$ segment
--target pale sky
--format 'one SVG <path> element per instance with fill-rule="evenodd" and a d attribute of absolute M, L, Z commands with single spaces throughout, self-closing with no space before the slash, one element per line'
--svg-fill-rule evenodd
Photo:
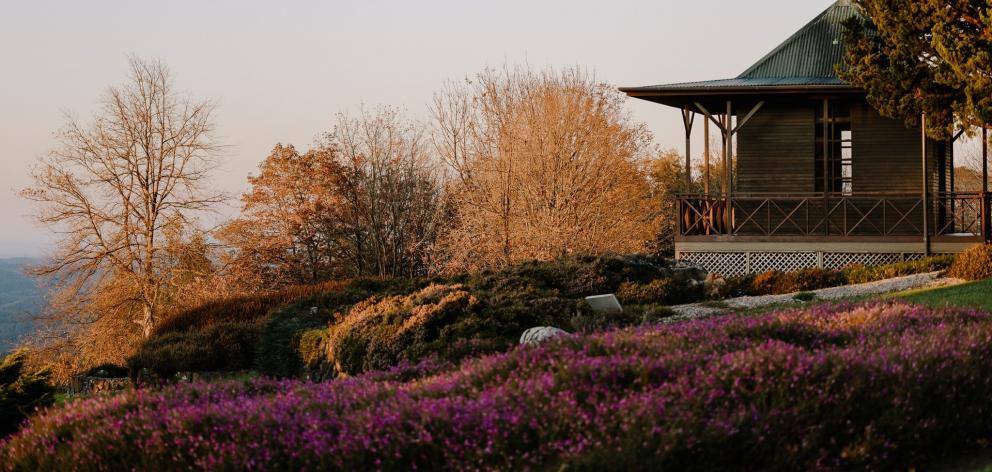
<path fill-rule="evenodd" d="M 16 195 L 26 185 L 30 165 L 54 146 L 52 133 L 62 125 L 65 110 L 86 118 L 96 111 L 101 94 L 109 85 L 122 83 L 127 73 L 127 54 L 164 60 L 174 72 L 179 88 L 201 98 L 214 98 L 220 103 L 216 118 L 222 142 L 230 146 L 215 177 L 218 187 L 237 195 L 246 188 L 245 178 L 279 141 L 307 149 L 317 135 L 330 128 L 334 113 L 383 104 L 401 107 L 413 118 L 425 119 L 432 94 L 446 82 L 492 67 L 527 62 L 535 68 L 581 66 L 602 80 L 622 87 L 734 77 L 830 5 L 829 0 L 758 0 L 552 1 L 384 0 L 328 1 L 86 0 L 2 0 L 0 7 L 0 239 L 0 257 L 41 255 L 51 246 L 52 234 L 31 221 L 32 206 Z M 663 148 L 684 147 L 679 111 L 658 105 L 630 100 L 628 106 L 634 119 L 646 122 Z"/>

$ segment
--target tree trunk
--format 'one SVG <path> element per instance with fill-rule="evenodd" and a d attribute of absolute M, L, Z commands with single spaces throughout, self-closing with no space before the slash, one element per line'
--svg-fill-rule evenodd
<path fill-rule="evenodd" d="M 153 311 L 151 306 L 145 303 L 142 308 L 143 312 L 142 318 L 139 324 L 141 325 L 143 331 L 143 335 L 145 339 L 150 338 L 154 325 L 153 316 Z"/>

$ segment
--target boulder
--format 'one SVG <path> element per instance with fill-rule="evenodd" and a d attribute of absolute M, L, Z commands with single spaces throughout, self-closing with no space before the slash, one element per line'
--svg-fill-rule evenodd
<path fill-rule="evenodd" d="M 554 327 L 535 327 L 527 330 L 523 333 L 520 339 L 520 345 L 537 345 L 557 337 L 569 334 L 569 333 L 561 329 Z"/>

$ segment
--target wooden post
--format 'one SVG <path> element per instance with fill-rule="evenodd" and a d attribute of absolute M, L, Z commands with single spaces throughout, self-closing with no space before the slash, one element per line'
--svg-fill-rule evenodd
<path fill-rule="evenodd" d="M 948 147 L 945 154 L 945 159 L 949 159 L 950 173 L 949 192 L 953 193 L 956 192 L 956 170 L 955 165 L 954 140 L 946 142 Z M 953 204 L 953 197 L 952 199 L 952 206 Z"/>
<path fill-rule="evenodd" d="M 829 133 L 829 99 L 825 98 L 823 101 L 822 126 L 822 135 L 823 143 L 822 147 L 823 157 L 822 168 L 823 176 L 822 181 L 823 189 L 823 218 L 825 235 L 829 235 L 830 223 L 830 213 L 828 197 L 829 187 L 829 177 L 828 179 L 830 142 Z"/>
<path fill-rule="evenodd" d="M 704 119 L 704 193 L 708 195 L 710 191 L 709 184 L 710 186 L 710 142 L 709 144 L 710 136 L 710 119 Z"/>
<path fill-rule="evenodd" d="M 691 132 L 694 124 L 695 114 L 690 110 L 688 105 L 685 105 L 682 112 L 683 116 L 683 121 L 685 133 L 685 190 L 688 191 L 691 185 Z"/>
<path fill-rule="evenodd" d="M 929 211 L 929 201 L 928 168 L 926 121 L 926 115 L 921 113 L 921 143 L 922 165 L 922 191 L 923 213 L 924 252 L 926 256 L 930 256 Z"/>
<path fill-rule="evenodd" d="M 725 158 L 727 189 L 727 222 L 728 234 L 733 234 L 734 229 L 733 204 L 733 137 L 732 102 L 728 100 L 726 103 L 726 118 L 725 133 L 726 137 L 725 144 L 726 149 Z"/>
<path fill-rule="evenodd" d="M 721 176 L 721 191 L 725 198 L 728 193 L 727 179 L 726 177 L 728 172 L 727 155 L 727 116 L 722 113 L 720 118 L 721 124 L 721 153 L 722 157 Z"/>
<path fill-rule="evenodd" d="M 982 188 L 984 193 L 988 193 L 988 146 L 989 141 L 988 136 L 988 130 L 987 125 L 982 127 L 982 154 L 983 184 Z"/>
<path fill-rule="evenodd" d="M 942 227 L 950 223 L 951 232 L 956 232 L 957 228 L 956 209 L 957 203 L 955 199 L 956 186 L 955 181 L 954 146 L 955 138 L 945 141 L 944 155 L 940 157 L 944 163 L 946 172 L 944 178 L 948 180 L 945 182 L 944 195 L 938 194 L 937 200 L 943 202 L 940 209 L 935 226 Z M 960 134 L 964 133 L 965 129 L 963 127 Z M 936 190 L 940 192 L 940 187 Z"/>
<path fill-rule="evenodd" d="M 983 124 L 982 131 L 982 199 L 981 205 L 982 207 L 982 227 L 983 239 L 986 243 L 990 242 L 990 225 L 992 218 L 990 214 L 989 198 L 988 194 L 989 190 L 988 181 L 988 126 Z"/>

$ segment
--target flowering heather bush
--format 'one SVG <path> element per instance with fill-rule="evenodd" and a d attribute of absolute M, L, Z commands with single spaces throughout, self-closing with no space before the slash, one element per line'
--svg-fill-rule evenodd
<path fill-rule="evenodd" d="M 465 362 L 456 369 L 433 361 L 321 384 L 292 381 L 257 380 L 243 383 L 195 384 L 78 401 L 35 417 L 24 429 L 1 446 L 5 467 L 14 470 L 180 469 L 504 469 L 608 469 L 722 470 L 883 469 L 909 466 L 930 456 L 965 448 L 992 432 L 992 315 L 962 310 L 933 310 L 900 302 L 828 306 L 756 317 L 730 317 L 587 336 L 572 336 L 547 344 Z"/>

